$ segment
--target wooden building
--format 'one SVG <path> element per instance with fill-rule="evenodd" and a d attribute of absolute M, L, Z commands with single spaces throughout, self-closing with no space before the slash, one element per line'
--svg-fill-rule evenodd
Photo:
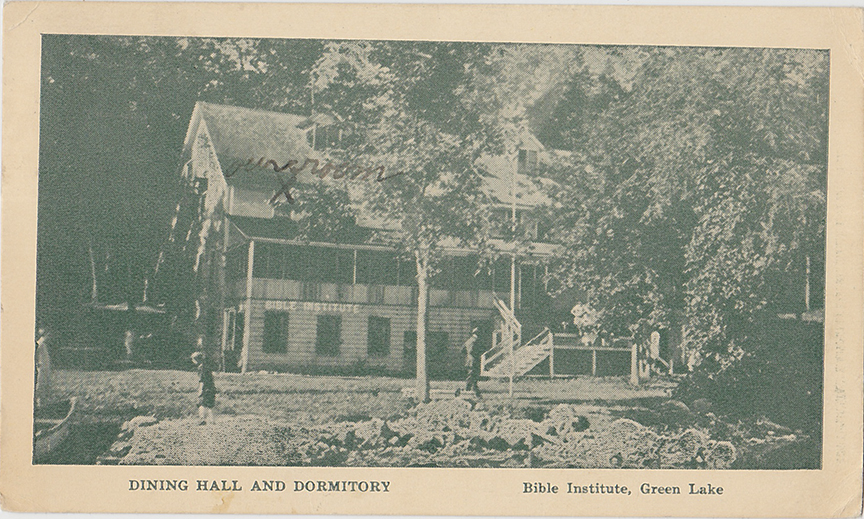
<path fill-rule="evenodd" d="M 358 213 L 354 231 L 321 241 L 297 239 L 297 221 L 280 213 L 274 198 L 280 196 L 284 178 L 276 174 L 272 165 L 321 157 L 319 147 L 336 144 L 343 136 L 327 120 L 198 102 L 195 107 L 185 140 L 182 179 L 196 205 L 186 241 L 195 244 L 191 261 L 197 285 L 195 313 L 201 345 L 229 371 L 274 370 L 319 373 L 412 373 L 415 368 L 416 322 L 416 286 L 414 261 L 401 258 L 395 249 L 370 237 L 387 225 Z M 449 248 L 440 273 L 430 280 L 427 345 L 428 371 L 432 378 L 460 377 L 464 367 L 460 346 L 477 326 L 484 348 L 492 348 L 496 336 L 500 347 L 502 314 L 497 305 L 510 299 L 511 272 L 510 245 L 499 238 L 492 243 L 503 253 L 497 261 L 484 260 L 471 250 Z M 500 157 L 485 157 L 484 189 L 492 202 L 489 209 L 505 223 L 514 214 L 531 228 L 528 211 L 546 198 L 528 177 L 547 153 L 535 138 L 524 131 L 516 165 Z M 552 251 L 534 222 L 532 231 L 538 239 L 516 259 L 514 296 L 516 316 L 539 329 L 549 318 L 543 259 Z M 351 203 L 351 189 L 345 188 L 347 199 Z M 306 172 L 298 178 L 316 178 Z"/>

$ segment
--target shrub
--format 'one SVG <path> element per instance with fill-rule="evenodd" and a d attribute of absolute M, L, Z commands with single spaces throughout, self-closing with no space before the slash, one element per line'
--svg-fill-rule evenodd
<path fill-rule="evenodd" d="M 821 437 L 824 340 L 824 329 L 821 323 L 808 323 L 795 320 L 784 320 L 775 317 L 761 320 L 738 346 L 745 352 L 741 358 L 724 365 L 707 358 L 676 389 L 674 397 L 689 403 L 700 398 L 709 399 L 716 414 L 743 420 L 764 417 L 779 424 L 801 430 L 815 437 Z"/>

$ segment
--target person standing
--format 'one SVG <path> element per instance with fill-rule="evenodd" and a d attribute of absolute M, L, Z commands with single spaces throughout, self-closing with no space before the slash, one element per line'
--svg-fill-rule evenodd
<path fill-rule="evenodd" d="M 215 404 L 216 389 L 212 373 L 202 352 L 199 351 L 192 354 L 191 360 L 197 367 L 199 377 L 198 394 L 198 408 L 200 423 L 202 425 L 213 423 L 213 408 Z"/>
<path fill-rule="evenodd" d="M 38 332 L 38 338 L 36 342 L 35 365 L 35 401 L 36 407 L 39 407 L 47 402 L 49 398 L 51 390 L 51 362 L 48 344 L 49 336 L 46 330 L 40 328 Z"/>
<path fill-rule="evenodd" d="M 467 374 L 465 391 L 473 391 L 477 397 L 481 397 L 478 383 L 480 377 L 481 359 L 482 353 L 481 348 L 477 341 L 478 337 L 478 328 L 472 329 L 470 337 L 464 343 L 463 348 L 466 355 L 466 364 Z"/>

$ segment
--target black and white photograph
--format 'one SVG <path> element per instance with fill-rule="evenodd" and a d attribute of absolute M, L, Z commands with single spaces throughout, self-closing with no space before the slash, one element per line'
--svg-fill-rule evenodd
<path fill-rule="evenodd" d="M 41 50 L 32 463 L 39 465 L 119 465 L 486 468 L 819 470 L 823 463 L 823 387 L 830 52 L 811 48 L 717 47 L 43 34 Z M 619 487 L 588 483 L 570 488 L 574 494 L 615 493 Z M 711 485 L 681 490 L 710 493 Z M 374 481 L 368 491 L 387 491 Z"/>

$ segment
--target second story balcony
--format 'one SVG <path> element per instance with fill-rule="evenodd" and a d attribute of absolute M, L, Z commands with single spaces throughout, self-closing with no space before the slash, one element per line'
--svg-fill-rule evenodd
<path fill-rule="evenodd" d="M 417 306 L 417 294 L 416 287 L 407 286 L 354 284 L 342 284 L 322 282 L 312 282 L 284 279 L 272 279 L 252 278 L 251 295 L 253 299 L 262 300 L 296 301 L 316 303 L 365 304 L 378 305 Z M 490 290 L 450 290 L 431 288 L 429 295 L 429 307 L 480 308 L 493 309 L 495 293 Z M 233 296 L 239 299 L 246 296 L 246 279 L 236 280 L 233 286 Z M 498 297 L 505 297 L 505 294 L 498 294 Z"/>
<path fill-rule="evenodd" d="M 394 250 L 381 247 L 338 245 L 288 244 L 255 240 L 252 254 L 254 263 L 250 273 L 247 269 L 249 246 L 236 246 L 227 252 L 227 275 L 232 297 L 243 298 L 248 295 L 246 289 L 247 279 L 251 279 L 251 298 L 256 299 L 410 306 L 417 306 L 416 268 L 413 261 L 401 258 Z M 429 279 L 429 306 L 435 307 L 492 308 L 495 296 L 505 300 L 509 297 L 511 276 L 510 258 L 504 257 L 494 260 L 483 260 L 476 254 L 446 256 L 439 261 L 437 271 Z M 544 267 L 541 263 L 518 263 L 516 274 L 517 307 L 533 307 L 545 297 Z"/>

